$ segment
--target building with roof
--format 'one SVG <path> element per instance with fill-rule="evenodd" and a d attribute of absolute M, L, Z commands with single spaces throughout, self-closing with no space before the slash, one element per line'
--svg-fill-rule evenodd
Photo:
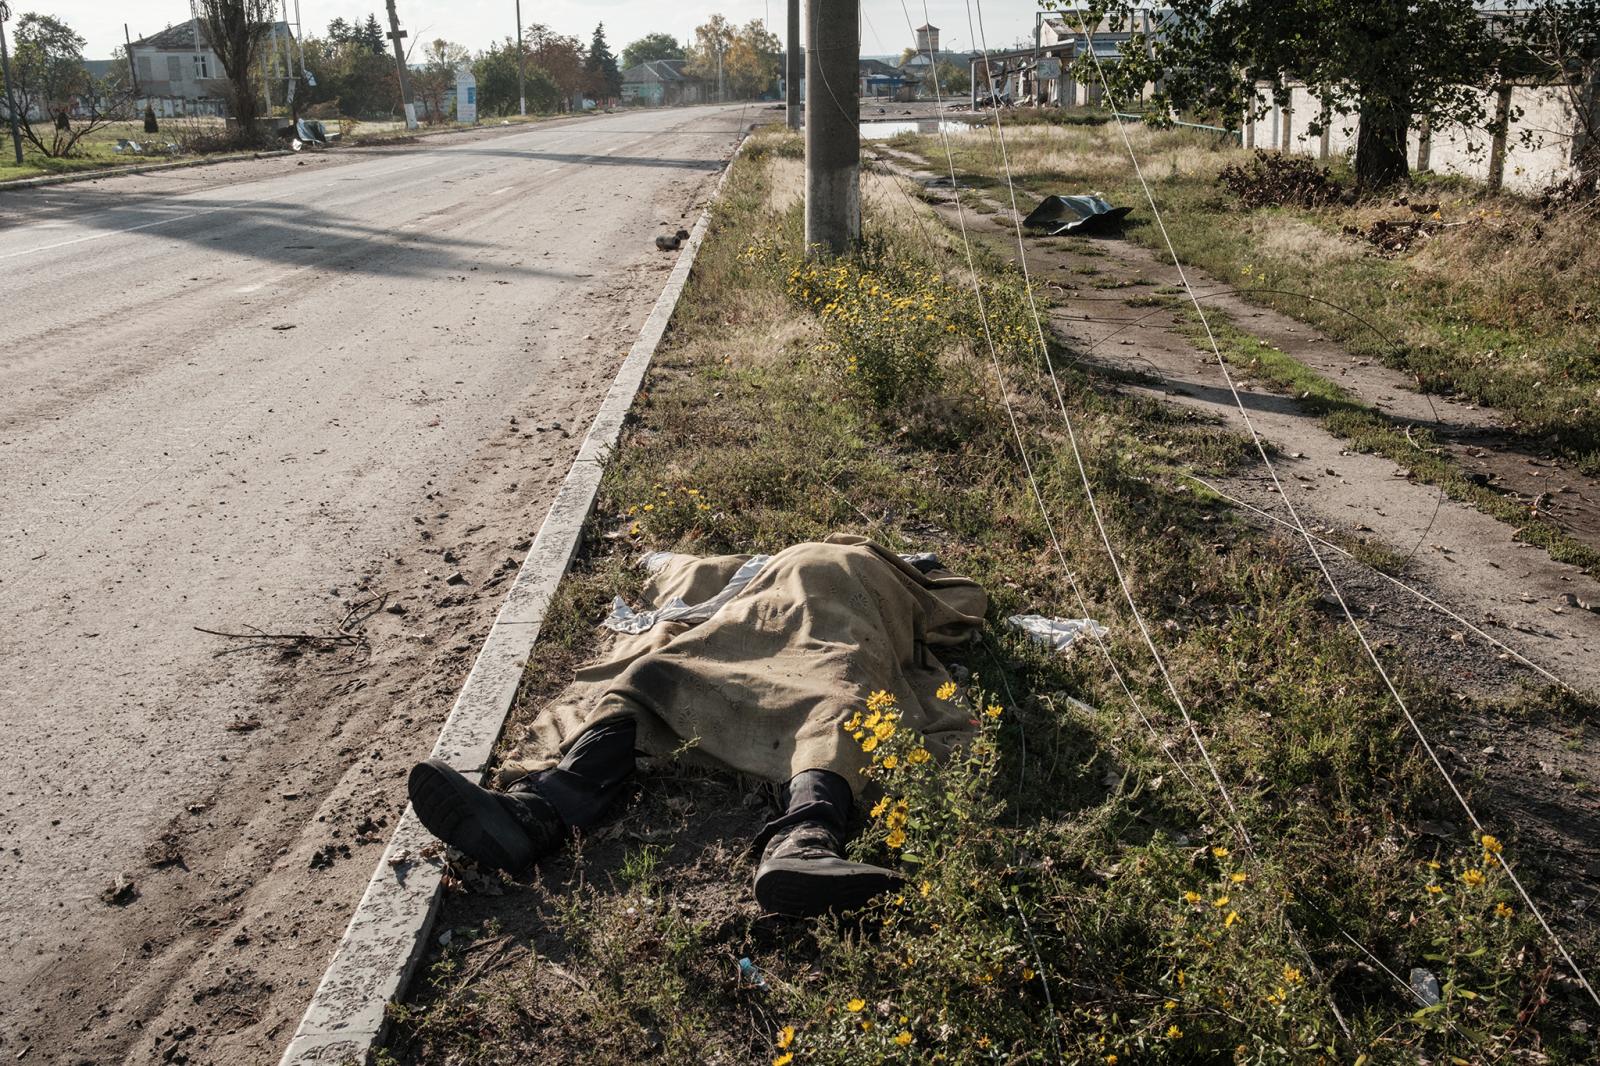
<path fill-rule="evenodd" d="M 975 107 L 998 100 L 1011 103 L 1067 107 L 1099 105 L 1104 92 L 1098 82 L 1079 82 L 1072 77 L 1073 62 L 1091 51 L 1101 64 L 1119 63 L 1125 46 L 1135 32 L 1151 36 L 1159 33 L 1167 8 L 1144 7 L 1134 11 L 1128 25 L 1117 28 L 1108 17 L 1086 30 L 1084 21 L 1040 12 L 1035 22 L 1035 47 L 992 51 L 984 55 L 974 55 L 970 64 L 972 82 L 971 103 Z"/>
<path fill-rule="evenodd" d="M 628 69 L 622 73 L 622 104 L 638 106 L 671 106 L 700 103 L 708 98 L 707 87 L 702 79 L 686 73 L 686 59 L 663 59 L 644 62 Z"/>
<path fill-rule="evenodd" d="M 192 19 L 133 42 L 129 50 L 137 83 L 141 109 L 147 102 L 160 116 L 225 114 L 226 79 L 217 55 L 212 47 L 204 19 Z M 276 22 L 264 47 L 268 56 L 289 55 L 295 45 L 288 23 Z"/>
<path fill-rule="evenodd" d="M 899 67 L 909 80 L 919 84 L 926 80 L 930 70 L 941 64 L 951 64 L 965 69 L 973 57 L 979 54 L 975 52 L 943 50 L 940 45 L 940 28 L 925 23 L 914 30 L 915 38 L 914 52 L 904 58 Z"/>

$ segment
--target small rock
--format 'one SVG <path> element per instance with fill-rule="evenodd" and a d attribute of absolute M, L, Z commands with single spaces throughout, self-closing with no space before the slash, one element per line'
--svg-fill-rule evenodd
<path fill-rule="evenodd" d="M 459 586 L 468 584 L 468 580 L 463 573 L 457 571 L 446 577 L 446 585 Z"/>
<path fill-rule="evenodd" d="M 101 894 L 101 898 L 107 905 L 118 906 L 126 906 L 138 898 L 139 893 L 135 884 L 126 874 L 120 874 L 105 887 Z"/>

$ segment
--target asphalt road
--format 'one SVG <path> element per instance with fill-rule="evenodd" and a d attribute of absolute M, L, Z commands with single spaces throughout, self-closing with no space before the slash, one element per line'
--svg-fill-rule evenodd
<path fill-rule="evenodd" d="M 176 1039 L 194 1060 L 270 1061 L 314 983 L 400 806 L 404 762 L 427 747 L 499 596 L 494 586 L 538 524 L 586 423 L 672 265 L 651 240 L 691 220 L 746 114 L 738 107 L 613 115 L 424 141 L 412 146 L 257 161 L 0 194 L 0 650 L 0 837 L 0 1045 L 8 1058 L 30 1048 L 37 1061 L 145 1061 Z M 362 647 L 232 638 L 197 631 L 331 634 L 363 602 L 401 608 L 361 623 Z"/>

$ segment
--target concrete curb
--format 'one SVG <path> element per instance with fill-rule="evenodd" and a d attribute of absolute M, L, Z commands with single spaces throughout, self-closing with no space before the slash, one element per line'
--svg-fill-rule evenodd
<path fill-rule="evenodd" d="M 654 307 L 617 374 L 509 592 L 434 747 L 432 754 L 477 780 L 486 769 L 516 693 L 528 655 L 537 640 L 545 612 L 578 547 L 581 531 L 597 496 L 605 460 L 617 444 L 627 414 L 676 307 L 709 224 L 710 213 L 745 142 L 742 134 Z M 280 1060 L 280 1066 L 370 1063 L 385 1033 L 387 1005 L 403 995 L 414 970 L 423 957 L 440 900 L 441 864 L 422 855 L 432 839 L 408 807 L 383 855 L 296 1032 Z"/>

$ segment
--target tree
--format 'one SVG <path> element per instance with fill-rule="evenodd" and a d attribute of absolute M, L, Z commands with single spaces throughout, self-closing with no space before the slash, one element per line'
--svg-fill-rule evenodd
<path fill-rule="evenodd" d="M 529 59 L 546 73 L 561 93 L 565 105 L 569 108 L 580 99 L 586 87 L 587 76 L 584 49 L 576 38 L 556 33 L 543 24 L 530 24 L 524 32 L 524 41 Z"/>
<path fill-rule="evenodd" d="M 400 107 L 398 84 L 393 58 L 372 53 L 358 33 L 343 40 L 308 38 L 301 42 L 306 66 L 316 79 L 316 87 L 302 87 L 307 107 L 316 107 L 321 111 L 363 118 L 390 118 Z"/>
<path fill-rule="evenodd" d="M 948 60 L 941 60 L 936 65 L 935 69 L 939 84 L 939 90 L 942 95 L 958 96 L 967 94 L 971 87 L 971 75 L 969 66 L 954 63 Z"/>
<path fill-rule="evenodd" d="M 360 39 L 369 52 L 376 55 L 383 55 L 386 50 L 386 38 L 381 28 L 375 13 L 370 13 L 360 31 Z"/>
<path fill-rule="evenodd" d="M 644 37 L 629 44 L 622 53 L 621 66 L 624 71 L 646 62 L 665 59 L 685 59 L 685 51 L 673 35 L 658 32 L 649 34 Z"/>
<path fill-rule="evenodd" d="M 126 112 L 130 93 L 111 79 L 95 85 L 82 61 L 85 39 L 56 17 L 31 13 L 22 15 L 16 26 L 11 71 L 12 88 L 16 103 L 18 127 L 23 136 L 41 155 L 57 157 L 72 155 L 83 138 Z"/>
<path fill-rule="evenodd" d="M 726 86 L 736 98 L 756 98 L 764 95 L 774 88 L 780 67 L 781 44 L 776 36 L 767 30 L 761 20 L 752 20 L 736 32 L 724 60 L 724 77 Z"/>
<path fill-rule="evenodd" d="M 1151 111 L 1194 110 L 1237 129 L 1245 114 L 1263 115 L 1272 100 L 1286 102 L 1291 83 L 1304 84 L 1322 109 L 1309 123 L 1314 134 L 1340 117 L 1356 116 L 1355 171 L 1359 185 L 1372 189 L 1407 178 L 1406 135 L 1415 117 L 1426 118 L 1434 130 L 1451 125 L 1489 127 L 1483 90 L 1494 80 L 1500 50 L 1473 0 L 1168 0 L 1168 14 L 1157 33 L 1134 33 L 1117 63 L 1104 65 L 1114 96 L 1123 101 L 1137 98 L 1148 83 L 1156 85 Z M 1114 26 L 1134 25 L 1132 3 L 1094 0 L 1084 22 L 1093 27 L 1104 14 Z M 1076 77 L 1094 84 L 1100 77 L 1087 53 L 1077 61 Z"/>
<path fill-rule="evenodd" d="M 344 44 L 355 38 L 357 34 L 357 29 L 341 17 L 336 17 L 329 22 L 326 35 L 328 40 L 337 44 Z"/>
<path fill-rule="evenodd" d="M 413 76 L 412 83 L 416 95 L 423 106 L 426 121 L 431 125 L 446 121 L 450 116 L 446 115 L 444 101 L 457 80 L 457 68 L 469 61 L 470 55 L 465 47 L 441 38 L 432 41 L 424 49 L 424 68 Z"/>
<path fill-rule="evenodd" d="M 609 49 L 604 33 L 603 22 L 596 26 L 589 48 L 585 65 L 586 79 L 585 87 L 597 101 L 614 101 L 621 94 L 621 77 L 616 59 Z"/>
<path fill-rule="evenodd" d="M 272 29 L 274 6 L 271 0 L 201 0 L 201 9 L 207 38 L 218 58 L 227 84 L 225 92 L 230 111 L 237 124 L 236 134 L 242 143 L 256 143 L 262 139 L 257 124 L 260 102 L 256 91 L 255 78 L 263 45 Z"/>
<path fill-rule="evenodd" d="M 479 111 L 488 115 L 503 116 L 517 113 L 519 104 L 517 45 L 507 37 L 502 43 L 480 53 L 473 65 L 478 84 Z M 548 113 L 560 110 L 564 99 L 562 91 L 545 71 L 536 65 L 526 65 L 525 88 L 528 106 L 534 113 Z"/>
<path fill-rule="evenodd" d="M 693 41 L 688 51 L 688 61 L 685 68 L 687 73 L 712 83 L 720 93 L 722 88 L 719 77 L 725 73 L 725 55 L 732 49 L 735 33 L 733 25 L 722 15 L 714 14 L 704 23 L 696 27 Z"/>

